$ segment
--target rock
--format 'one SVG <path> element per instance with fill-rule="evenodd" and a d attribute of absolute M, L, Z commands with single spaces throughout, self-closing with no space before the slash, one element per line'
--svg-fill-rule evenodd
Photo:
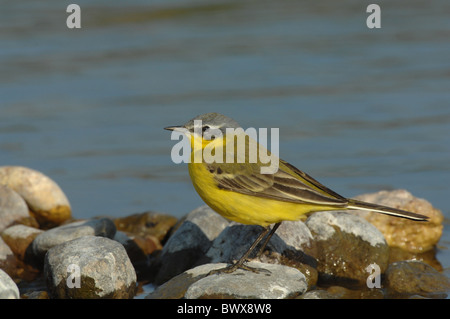
<path fill-rule="evenodd" d="M 208 273 L 204 271 L 199 272 L 194 269 L 202 269 L 200 265 L 198 267 L 188 270 L 172 278 L 156 288 L 156 289 L 145 297 L 145 299 L 179 299 L 183 298 L 187 290 L 191 284 L 205 276 Z M 227 264 L 218 264 L 217 268 L 221 265 L 225 266 Z"/>
<path fill-rule="evenodd" d="M 158 268 L 157 274 L 154 280 L 156 284 L 160 284 L 190 268 L 206 253 L 211 246 L 212 242 L 225 227 L 229 222 L 215 212 L 207 206 L 202 206 L 197 209 L 189 213 L 173 235 L 169 238 L 163 248 L 160 256 L 156 263 L 155 269 Z"/>
<path fill-rule="evenodd" d="M 97 219 L 93 218 L 87 220 L 79 221 L 68 224 L 62 225 L 46 231 L 35 238 L 31 245 L 32 251 L 33 254 L 38 261 L 43 259 L 46 252 L 51 248 L 64 242 L 84 236 L 98 236 L 110 238 L 114 237 L 116 230 L 114 223 L 109 218 L 101 218 Z"/>
<path fill-rule="evenodd" d="M 432 267 L 420 261 L 401 261 L 390 264 L 385 274 L 386 278 L 386 284 L 391 297 L 396 297 L 395 294 L 411 295 L 419 295 L 429 297 L 447 298 L 448 294 L 450 291 L 450 281 L 444 274 L 440 273 Z"/>
<path fill-rule="evenodd" d="M 336 298 L 343 299 L 383 299 L 385 298 L 383 290 L 384 289 L 363 287 L 363 289 L 349 289 L 345 287 L 337 286 L 332 286 L 327 288 L 327 292 Z"/>
<path fill-rule="evenodd" d="M 250 271 L 239 269 L 230 274 L 224 273 L 207 276 L 190 285 L 185 295 L 185 299 L 206 299 L 204 298 L 221 299 L 229 298 L 238 299 L 281 299 L 292 298 L 305 292 L 307 288 L 305 276 L 301 272 L 296 269 L 282 265 L 268 264 L 253 261 L 248 263 L 248 266 L 269 271 L 261 271 L 257 273 Z M 227 264 L 209 264 L 200 266 L 201 271 L 206 274 L 212 270 L 225 267 Z"/>
<path fill-rule="evenodd" d="M 415 253 L 422 252 L 432 249 L 440 239 L 443 229 L 443 215 L 441 211 L 435 208 L 426 200 L 414 197 L 413 195 L 405 190 L 397 190 L 393 191 L 382 191 L 375 193 L 361 195 L 355 198 L 368 202 L 384 205 L 421 214 L 430 217 L 429 222 L 420 222 L 394 217 L 372 212 L 361 212 L 360 214 L 379 229 L 383 234 L 389 246 L 400 248 L 407 251 Z"/>
<path fill-rule="evenodd" d="M 145 213 L 136 214 L 124 217 L 114 219 L 117 230 L 132 234 L 137 236 L 144 237 L 150 236 L 155 237 L 161 242 L 163 242 L 170 230 L 177 222 L 177 218 L 169 215 L 152 212 L 143 212 Z"/>
<path fill-rule="evenodd" d="M 32 292 L 26 293 L 21 296 L 22 299 L 49 299 L 48 293 L 45 291 L 34 291 Z"/>
<path fill-rule="evenodd" d="M 50 249 L 45 257 L 44 272 L 44 276 L 46 279 L 49 296 L 52 298 L 79 298 L 83 299 L 100 298 L 116 299 L 125 298 L 131 298 L 135 295 L 136 287 L 136 274 L 132 265 L 123 246 L 118 242 L 104 237 L 92 236 L 84 236 L 56 246 Z"/>
<path fill-rule="evenodd" d="M 270 240 L 266 248 L 266 252 L 261 256 L 260 261 L 267 263 L 284 265 L 296 268 L 304 274 L 307 278 L 308 286 L 313 286 L 317 281 L 316 261 L 311 255 L 315 255 L 315 245 L 310 231 L 302 221 L 285 221 L 280 226 Z M 246 225 L 232 222 L 227 226 L 213 242 L 211 247 L 206 254 L 206 260 L 202 263 L 231 263 L 240 259 L 249 248 L 263 230 L 262 226 Z M 249 258 L 250 261 L 258 252 L 262 244 L 260 243 Z"/>
<path fill-rule="evenodd" d="M 8 227 L 16 223 L 20 223 L 24 220 L 30 219 L 28 208 L 25 202 L 22 197 L 10 188 L 4 185 L 0 184 L 0 232 L 1 232 Z"/>
<path fill-rule="evenodd" d="M 8 275 L 7 273 L 0 269 L 0 299 L 20 299 L 20 295 L 19 290 L 17 286 L 14 282 Z"/>
<path fill-rule="evenodd" d="M 148 268 L 150 261 L 149 255 L 157 250 L 161 250 L 162 247 L 158 240 L 154 237 L 149 235 L 142 237 L 131 234 L 127 234 L 121 231 L 117 231 L 113 239 L 117 241 L 123 245 L 133 265 L 138 276 L 139 277 L 148 270 Z"/>
<path fill-rule="evenodd" d="M 317 264 L 317 260 L 312 256 L 317 256 L 317 246 L 309 229 L 303 221 L 284 221 L 277 230 L 268 243 L 267 248 L 270 252 L 262 255 L 259 261 L 270 263 L 274 263 L 296 268 L 305 275 L 309 289 L 316 285 L 318 279 Z"/>
<path fill-rule="evenodd" d="M 6 243 L 11 249 L 18 258 L 19 260 L 23 261 L 25 260 L 26 252 L 29 246 L 33 241 L 39 234 L 43 233 L 43 230 L 38 229 L 31 227 L 23 225 L 14 225 L 4 230 L 1 234 L 1 236 Z"/>
<path fill-rule="evenodd" d="M 228 264 L 223 263 L 202 265 L 188 270 L 166 282 L 146 297 L 146 299 L 213 298 L 257 298 L 261 299 L 272 298 L 291 298 L 304 292 L 307 286 L 304 275 L 296 269 L 280 265 L 267 264 L 258 262 L 250 262 L 249 266 L 264 270 L 258 273 L 239 269 L 230 274 L 223 273 L 206 276 L 210 271 L 224 267 Z"/>
<path fill-rule="evenodd" d="M 401 249 L 397 247 L 389 247 L 389 264 L 400 261 L 409 260 L 418 260 L 423 262 L 431 266 L 437 270 L 441 272 L 444 270 L 442 265 L 437 257 L 437 248 L 423 252 L 417 253 L 409 252 Z"/>
<path fill-rule="evenodd" d="M 372 289 L 364 288 L 366 289 L 356 290 L 350 289 L 340 286 L 332 286 L 324 290 L 318 289 L 309 291 L 302 295 L 297 298 L 302 299 L 384 299 L 383 289 Z"/>
<path fill-rule="evenodd" d="M 17 259 L 14 254 L 10 248 L 4 241 L 0 236 L 0 269 L 1 269 L 6 272 L 9 276 L 14 277 L 16 276 L 17 266 Z"/>
<path fill-rule="evenodd" d="M 45 175 L 35 170 L 29 168 L 18 166 L 2 166 L 0 169 L 0 184 L 6 185 L 20 195 L 25 201 L 36 219 L 42 227 L 47 228 L 60 224 L 71 217 L 71 208 L 68 199 L 58 185 L 51 179 Z"/>
<path fill-rule="evenodd" d="M 319 289 L 315 290 L 312 290 L 308 291 L 302 295 L 296 298 L 301 299 L 340 299 L 339 297 L 325 290 Z"/>
<path fill-rule="evenodd" d="M 383 236 L 375 227 L 364 219 L 358 216 L 348 213 L 335 211 L 333 212 L 317 212 L 313 214 L 307 219 L 306 224 L 312 233 L 317 245 L 317 256 L 315 256 L 318 262 L 317 269 L 319 272 L 319 279 L 328 282 L 355 283 L 366 284 L 366 280 L 370 273 L 366 269 L 369 265 L 374 264 L 378 265 L 382 274 L 387 267 L 389 256 L 389 249 Z"/>
<path fill-rule="evenodd" d="M 272 237 L 269 242 L 267 248 L 271 249 L 280 253 L 282 253 L 288 250 L 301 251 L 310 254 L 315 254 L 316 250 L 314 239 L 312 235 L 310 230 L 303 221 L 283 221 Z"/>
<path fill-rule="evenodd" d="M 231 263 L 236 260 L 237 260 L 243 256 L 263 230 L 263 227 L 254 225 L 244 225 L 239 223 L 231 222 L 215 239 L 206 254 L 209 263 Z M 255 255 L 260 246 L 258 246 L 254 252 Z M 254 256 L 253 254 L 250 258 Z"/>

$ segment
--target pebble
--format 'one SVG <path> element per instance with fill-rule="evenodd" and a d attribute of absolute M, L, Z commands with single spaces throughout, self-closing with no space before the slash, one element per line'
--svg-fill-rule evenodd
<path fill-rule="evenodd" d="M 11 276 L 15 276 L 16 275 L 17 267 L 18 262 L 16 257 L 10 247 L 6 244 L 4 240 L 0 237 L 0 269 L 2 269 Z"/>
<path fill-rule="evenodd" d="M 161 284 L 195 265 L 198 260 L 202 258 L 211 246 L 213 241 L 229 222 L 207 206 L 202 206 L 188 214 L 182 223 L 164 245 L 160 257 L 155 263 L 159 269 L 154 280 L 156 284 Z"/>
<path fill-rule="evenodd" d="M 257 273 L 240 269 L 230 274 L 222 273 L 206 276 L 210 271 L 228 266 L 224 263 L 205 264 L 186 271 L 170 280 L 156 289 L 154 292 L 145 297 L 148 299 L 165 298 L 165 299 L 180 298 L 192 299 L 207 298 L 222 299 L 226 298 L 243 299 L 269 299 L 292 298 L 306 291 L 307 285 L 305 277 L 301 272 L 296 269 L 281 265 L 269 264 L 253 261 L 247 265 L 264 270 Z"/>
<path fill-rule="evenodd" d="M 395 297 L 395 294 L 412 295 L 417 295 L 434 298 L 447 298 L 450 291 L 450 280 L 443 274 L 439 272 L 432 267 L 420 261 L 415 261 L 410 260 L 406 261 L 401 261 L 390 264 L 385 274 L 386 278 L 386 284 L 390 293 Z"/>
<path fill-rule="evenodd" d="M 171 229 L 177 223 L 177 218 L 169 215 L 153 212 L 145 212 L 143 213 L 135 214 L 124 217 L 116 218 L 114 220 L 117 230 L 132 234 L 141 237 L 146 237 L 150 236 L 155 237 L 159 242 L 164 242 L 166 237 Z"/>
<path fill-rule="evenodd" d="M 27 205 L 21 196 L 14 191 L 10 188 L 4 185 L 0 184 L 0 232 L 15 223 L 20 223 L 22 220 L 30 218 L 30 217 Z"/>
<path fill-rule="evenodd" d="M 387 242 L 390 247 L 397 247 L 403 250 L 415 253 L 421 253 L 432 249 L 438 242 L 442 234 L 443 228 L 443 215 L 441 211 L 435 208 L 427 201 L 423 199 L 414 197 L 411 193 L 405 190 L 396 190 L 392 191 L 382 191 L 375 193 L 361 195 L 356 198 L 360 200 L 392 207 L 421 214 L 429 217 L 429 221 L 425 222 L 412 221 L 407 219 L 394 217 L 372 212 L 362 212 L 358 213 L 365 218 L 379 229 L 383 234 Z"/>
<path fill-rule="evenodd" d="M 46 231 L 36 237 L 31 245 L 32 252 L 38 262 L 39 261 L 43 260 L 45 253 L 51 248 L 65 242 L 79 237 L 92 235 L 93 236 L 99 236 L 113 238 L 116 232 L 115 226 L 111 219 L 107 218 L 93 218 L 87 220 L 79 221 L 56 227 Z"/>
<path fill-rule="evenodd" d="M 71 217 L 71 208 L 68 200 L 64 193 L 54 181 L 42 173 L 26 167 L 16 166 L 0 166 L 0 184 L 6 185 L 20 195 L 24 199 L 33 215 L 41 226 L 41 227 L 46 228 L 52 227 L 58 225 L 67 220 Z"/>
<path fill-rule="evenodd" d="M 312 233 L 317 245 L 317 254 L 315 257 L 318 262 L 317 269 L 319 272 L 319 280 L 326 282 L 341 282 L 366 284 L 367 277 L 372 273 L 366 269 L 371 265 L 376 264 L 379 268 L 379 272 L 383 273 L 387 267 L 389 256 L 389 249 L 383 236 L 378 229 L 363 218 L 350 213 L 334 211 L 336 212 L 317 212 L 313 214 L 307 219 L 306 224 Z"/>
<path fill-rule="evenodd" d="M 0 299 L 20 299 L 20 295 L 18 287 L 9 275 L 1 269 L 0 270 Z"/>
<path fill-rule="evenodd" d="M 118 242 L 108 238 L 95 236 L 84 236 L 56 246 L 50 249 L 45 257 L 44 270 L 44 276 L 46 279 L 48 291 L 50 298 L 66 298 L 95 299 L 99 298 L 116 299 L 125 299 L 134 297 L 136 290 L 136 273 L 126 252 L 123 246 Z"/>
<path fill-rule="evenodd" d="M 1 236 L 6 243 L 11 249 L 20 261 L 25 261 L 27 249 L 36 237 L 45 231 L 39 229 L 23 225 L 14 225 L 4 230 L 1 234 Z"/>

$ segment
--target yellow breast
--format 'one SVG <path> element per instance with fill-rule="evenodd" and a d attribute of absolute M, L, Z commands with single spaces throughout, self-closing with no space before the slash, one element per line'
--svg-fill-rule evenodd
<path fill-rule="evenodd" d="M 218 188 L 211 172 L 209 172 L 206 165 L 202 163 L 188 163 L 189 171 L 191 179 L 196 190 L 205 203 L 221 215 L 230 220 L 244 224 L 252 224 L 265 226 L 285 220 L 297 220 L 305 218 L 306 213 L 319 210 L 326 210 L 326 207 L 320 207 L 316 205 L 301 204 L 275 200 L 267 198 L 248 195 Z"/>

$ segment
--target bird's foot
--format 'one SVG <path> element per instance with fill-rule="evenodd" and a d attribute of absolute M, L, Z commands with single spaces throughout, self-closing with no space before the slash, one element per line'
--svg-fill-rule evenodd
<path fill-rule="evenodd" d="M 242 263 L 237 262 L 226 267 L 210 271 L 207 276 L 209 276 L 215 274 L 225 273 L 229 274 L 234 272 L 238 269 L 242 269 L 248 271 L 259 274 L 260 273 L 264 273 L 268 276 L 272 273 L 268 270 L 263 268 L 257 268 L 248 266 Z"/>

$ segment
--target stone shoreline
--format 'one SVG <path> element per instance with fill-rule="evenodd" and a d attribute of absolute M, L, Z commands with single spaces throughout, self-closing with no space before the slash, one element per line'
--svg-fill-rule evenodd
<path fill-rule="evenodd" d="M 85 220 L 73 220 L 68 201 L 61 189 L 51 179 L 36 171 L 22 167 L 0 167 L 0 298 L 135 298 L 143 284 L 153 283 L 157 289 L 144 297 L 149 299 L 168 298 L 282 298 L 325 299 L 356 298 L 446 298 L 450 290 L 450 281 L 442 272 L 442 268 L 435 256 L 435 250 L 443 229 L 443 214 L 425 200 L 416 198 L 405 190 L 387 191 L 362 195 L 358 199 L 399 208 L 426 215 L 430 218 L 430 222 L 416 222 L 373 213 L 351 212 L 316 212 L 303 221 L 283 222 L 269 243 L 261 259 L 249 261 L 249 265 L 259 269 L 258 273 L 242 270 L 229 274 L 207 275 L 210 271 L 224 266 L 239 258 L 248 248 L 261 230 L 261 226 L 246 226 L 226 220 L 206 206 L 200 207 L 178 220 L 173 216 L 152 212 L 146 212 L 118 218 L 98 217 Z"/>

